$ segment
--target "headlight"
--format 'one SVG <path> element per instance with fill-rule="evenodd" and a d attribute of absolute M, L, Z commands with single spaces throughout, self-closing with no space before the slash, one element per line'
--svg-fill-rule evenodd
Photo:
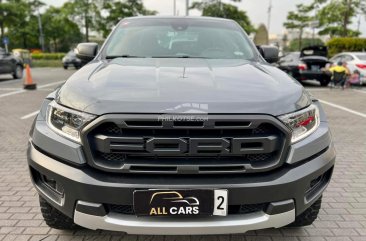
<path fill-rule="evenodd" d="M 278 117 L 285 125 L 291 129 L 292 133 L 292 138 L 291 142 L 294 143 L 299 141 L 303 139 L 311 134 L 318 128 L 320 123 L 319 110 L 316 106 L 312 104 L 308 107 L 299 111 L 284 115 Z"/>
<path fill-rule="evenodd" d="M 95 118 L 96 116 L 89 114 L 73 110 L 62 106 L 58 104 L 53 100 L 49 105 L 47 111 L 47 122 L 50 127 L 57 133 L 77 142 L 81 143 L 80 136 L 80 132 L 84 126 Z"/>

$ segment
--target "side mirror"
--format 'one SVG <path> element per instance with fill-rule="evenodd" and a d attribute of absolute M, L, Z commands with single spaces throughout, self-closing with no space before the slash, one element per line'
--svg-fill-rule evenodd
<path fill-rule="evenodd" d="M 278 61 L 279 59 L 279 49 L 276 47 L 272 46 L 268 46 L 264 45 L 266 46 L 259 46 L 257 47 L 260 53 L 263 57 L 268 63 L 274 63 Z"/>
<path fill-rule="evenodd" d="M 94 59 L 97 54 L 98 50 L 98 44 L 96 43 L 82 43 L 78 44 L 75 50 L 76 55 L 79 59 L 87 61 L 90 61 Z"/>

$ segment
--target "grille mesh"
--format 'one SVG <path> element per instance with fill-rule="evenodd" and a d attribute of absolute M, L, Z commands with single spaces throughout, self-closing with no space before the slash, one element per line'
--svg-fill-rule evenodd
<path fill-rule="evenodd" d="M 101 133 L 112 134 L 122 134 L 122 129 L 120 128 L 115 124 L 113 123 L 111 123 L 107 125 L 103 125 L 103 127 L 101 131 L 103 132 Z"/>
<path fill-rule="evenodd" d="M 113 162 L 121 162 L 125 161 L 126 157 L 126 154 L 116 153 L 103 153 L 99 152 L 100 156 L 106 160 Z"/>
<path fill-rule="evenodd" d="M 263 161 L 270 159 L 273 155 L 272 153 L 269 153 L 265 154 L 251 154 L 247 155 L 248 160 L 252 162 L 256 162 Z"/>

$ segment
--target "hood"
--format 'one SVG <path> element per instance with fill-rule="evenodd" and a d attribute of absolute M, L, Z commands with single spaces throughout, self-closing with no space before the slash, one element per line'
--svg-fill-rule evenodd
<path fill-rule="evenodd" d="M 328 55 L 328 50 L 326 46 L 318 45 L 320 46 L 312 46 L 306 47 L 302 49 L 300 54 L 300 58 L 304 57 L 315 56 L 327 57 Z"/>
<path fill-rule="evenodd" d="M 210 113 L 266 114 L 277 115 L 291 112 L 305 107 L 311 103 L 310 97 L 300 84 L 283 72 L 273 66 L 239 60 L 176 59 L 124 59 L 120 58 L 109 61 L 99 61 L 91 63 L 74 74 L 60 89 L 57 96 L 57 102 L 68 107 L 82 111 L 99 115 L 110 113 Z"/>

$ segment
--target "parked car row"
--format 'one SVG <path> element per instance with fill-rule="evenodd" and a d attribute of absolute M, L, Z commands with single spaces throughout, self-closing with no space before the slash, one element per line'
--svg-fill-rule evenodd
<path fill-rule="evenodd" d="M 327 70 L 327 68 L 340 62 L 345 63 L 352 74 L 356 70 L 360 73 L 361 83 L 366 84 L 366 52 L 345 52 L 336 55 L 330 59 L 327 58 L 328 52 L 326 46 L 312 46 L 303 49 L 298 52 L 291 52 L 281 57 L 277 63 L 277 67 L 292 76 L 300 82 L 307 80 L 316 80 L 320 82 L 321 86 L 327 86 L 331 80 L 331 76 Z"/>
<path fill-rule="evenodd" d="M 327 86 L 331 80 L 331 76 L 327 73 L 323 71 L 327 64 L 332 63 L 327 59 L 328 52 L 326 46 L 314 46 L 301 49 L 303 50 L 299 52 L 293 52 L 286 55 L 281 58 L 278 63 L 278 67 L 282 70 L 289 74 L 299 81 L 307 80 L 312 79 L 318 80 L 322 86 Z"/>

